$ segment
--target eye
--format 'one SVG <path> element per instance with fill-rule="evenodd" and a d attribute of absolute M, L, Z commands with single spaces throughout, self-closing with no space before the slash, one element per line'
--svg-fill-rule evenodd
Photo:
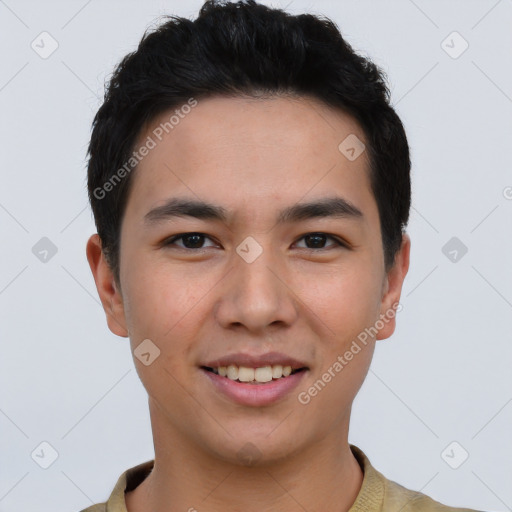
<path fill-rule="evenodd" d="M 202 249 L 209 246 L 203 246 L 205 239 L 212 240 L 212 239 L 203 233 L 193 232 L 176 235 L 166 240 L 161 244 L 164 246 L 171 246 L 173 245 L 179 248 L 192 250 L 197 249 Z M 307 247 L 299 247 L 301 248 L 313 250 L 327 250 L 334 247 L 347 247 L 345 243 L 344 243 L 336 237 L 320 232 L 304 234 L 299 240 L 305 240 Z M 328 238 L 334 241 L 334 245 L 324 247 L 325 243 Z M 177 244 L 176 242 L 181 240 L 182 245 Z M 215 245 L 210 245 L 210 247 L 215 246 Z"/>
<path fill-rule="evenodd" d="M 319 232 L 317 233 L 310 233 L 303 236 L 300 240 L 304 239 L 306 242 L 312 245 L 312 247 L 304 247 L 307 249 L 328 249 L 331 247 L 321 247 L 327 239 L 331 239 L 335 242 L 335 246 L 342 247 L 347 247 L 342 241 L 335 237 L 324 233 Z"/>
<path fill-rule="evenodd" d="M 163 246 L 176 245 L 180 248 L 185 249 L 200 249 L 204 248 L 202 245 L 205 239 L 210 239 L 206 234 L 193 232 L 191 233 L 183 233 L 172 237 L 163 242 Z M 175 242 L 182 239 L 183 245 L 177 245 Z"/>

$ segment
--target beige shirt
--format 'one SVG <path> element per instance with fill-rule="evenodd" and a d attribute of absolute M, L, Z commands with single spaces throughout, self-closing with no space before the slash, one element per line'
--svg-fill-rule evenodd
<path fill-rule="evenodd" d="M 407 489 L 397 483 L 386 478 L 370 464 L 369 458 L 355 445 L 350 445 L 352 452 L 359 463 L 364 474 L 362 485 L 354 503 L 348 512 L 464 512 L 479 512 L 472 509 L 448 507 L 419 492 Z M 125 491 L 130 491 L 137 487 L 149 474 L 153 467 L 154 460 L 150 460 L 125 471 L 119 478 L 107 502 L 93 505 L 79 512 L 127 512 L 125 497 Z"/>

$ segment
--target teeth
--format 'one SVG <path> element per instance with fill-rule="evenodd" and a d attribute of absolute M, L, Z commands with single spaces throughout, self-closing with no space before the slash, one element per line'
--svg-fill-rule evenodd
<path fill-rule="evenodd" d="M 274 378 L 278 378 L 282 377 L 283 373 L 283 369 L 282 365 L 276 365 L 272 367 L 272 377 Z"/>
<path fill-rule="evenodd" d="M 267 382 L 271 381 L 273 377 L 273 373 L 272 368 L 271 366 L 265 366 L 267 367 L 263 367 L 257 368 L 254 372 L 254 379 L 258 382 Z"/>
<path fill-rule="evenodd" d="M 243 367 L 239 367 L 238 372 L 238 379 L 242 382 L 250 382 L 254 380 L 255 380 L 255 370 L 251 368 Z"/>
<path fill-rule="evenodd" d="M 233 365 L 229 365 L 227 368 L 227 377 L 232 380 L 237 380 L 239 371 L 237 366 Z"/>
<path fill-rule="evenodd" d="M 238 380 L 241 382 L 255 382 L 264 383 L 272 381 L 270 380 L 289 376 L 292 372 L 291 366 L 285 366 L 279 365 L 267 366 L 256 368 L 243 367 L 243 366 L 230 365 L 226 367 L 224 366 L 212 369 L 221 376 L 226 377 L 232 380 Z"/>

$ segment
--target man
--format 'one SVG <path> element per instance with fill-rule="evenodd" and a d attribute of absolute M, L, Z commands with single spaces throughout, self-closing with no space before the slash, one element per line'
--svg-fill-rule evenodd
<path fill-rule="evenodd" d="M 390 337 L 394 330 L 402 286 L 409 264 L 410 240 L 406 232 L 411 197 L 409 148 L 401 121 L 389 104 L 389 92 L 379 68 L 353 51 L 332 22 L 309 15 L 294 16 L 249 1 L 234 3 L 207 1 L 195 21 L 174 17 L 144 36 L 136 52 L 125 57 L 110 80 L 104 103 L 95 117 L 89 151 L 88 188 L 98 231 L 87 242 L 87 256 L 111 331 L 130 340 L 138 374 L 148 394 L 156 458 L 123 472 L 107 502 L 87 508 L 86 512 L 263 511 L 457 511 L 387 479 L 373 467 L 361 449 L 347 442 L 352 403 L 368 372 L 376 341 Z"/>

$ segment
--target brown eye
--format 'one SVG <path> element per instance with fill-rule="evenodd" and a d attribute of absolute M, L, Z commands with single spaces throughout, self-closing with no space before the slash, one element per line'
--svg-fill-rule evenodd
<path fill-rule="evenodd" d="M 325 247 L 326 240 L 329 239 L 333 240 L 335 243 L 334 247 L 341 247 L 345 246 L 341 241 L 334 237 L 330 235 L 323 233 L 310 233 L 305 235 L 301 239 L 305 240 L 307 246 L 306 249 L 328 249 L 333 247 L 332 245 L 327 247 Z"/>
<path fill-rule="evenodd" d="M 203 244 L 206 239 L 211 239 L 204 234 L 200 233 L 182 233 L 184 234 L 177 235 L 171 238 L 164 242 L 163 246 L 170 246 L 175 245 L 179 248 L 186 249 L 204 249 Z M 182 245 L 177 245 L 175 242 L 182 239 Z"/>

